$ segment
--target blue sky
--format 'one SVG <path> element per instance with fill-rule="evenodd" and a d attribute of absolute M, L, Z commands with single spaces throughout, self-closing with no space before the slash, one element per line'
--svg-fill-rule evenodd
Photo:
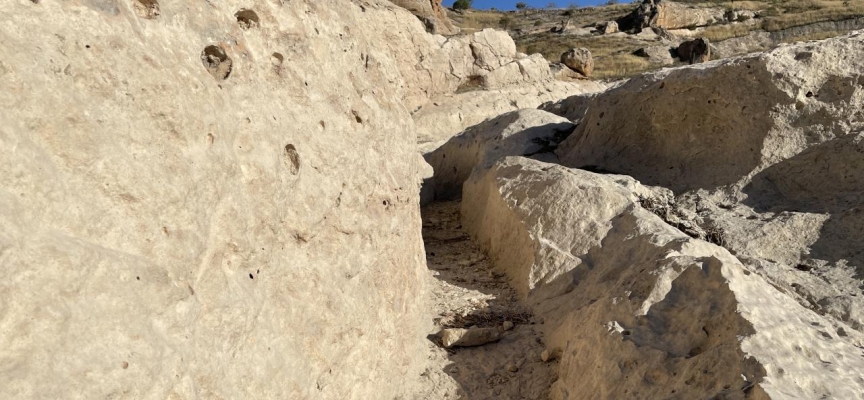
<path fill-rule="evenodd" d="M 487 9 L 493 7 L 502 10 L 510 10 L 515 9 L 515 5 L 518 1 L 522 1 L 530 6 L 540 8 L 545 7 L 548 3 L 553 2 L 559 7 L 567 7 L 572 3 L 580 6 L 597 5 L 606 2 L 599 0 L 474 0 L 473 4 L 473 8 L 482 9 Z M 443 0 L 443 6 L 449 7 L 453 5 L 454 0 Z"/>

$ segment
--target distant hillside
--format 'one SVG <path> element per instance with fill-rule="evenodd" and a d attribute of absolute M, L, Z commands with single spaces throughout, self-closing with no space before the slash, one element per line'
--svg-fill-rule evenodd
<path fill-rule="evenodd" d="M 667 19 L 676 22 L 692 17 L 693 25 L 662 29 L 644 30 L 640 33 L 628 32 L 605 34 L 596 29 L 598 25 L 607 21 L 619 21 L 639 7 L 639 3 L 619 4 L 609 6 L 555 9 L 532 9 L 521 11 L 468 10 L 463 12 L 448 11 L 448 15 L 465 34 L 488 28 L 505 29 L 512 35 L 520 51 L 528 54 L 539 53 L 551 61 L 558 62 L 561 53 L 572 47 L 585 47 L 591 51 L 595 60 L 595 78 L 619 78 L 666 66 L 670 62 L 634 55 L 639 49 L 674 49 L 682 41 L 698 37 L 706 38 L 713 44 L 714 58 L 731 56 L 771 48 L 781 43 L 818 39 L 836 36 L 855 29 L 864 29 L 864 0 L 722 1 L 691 1 L 663 2 L 674 7 Z"/>

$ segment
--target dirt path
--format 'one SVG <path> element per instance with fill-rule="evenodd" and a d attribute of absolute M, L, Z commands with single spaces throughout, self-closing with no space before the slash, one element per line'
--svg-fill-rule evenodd
<path fill-rule="evenodd" d="M 556 365 L 542 362 L 539 356 L 544 349 L 542 331 L 528 308 L 521 303 L 503 275 L 492 270 L 490 263 L 461 228 L 458 202 L 443 202 L 429 205 L 423 209 L 423 234 L 430 273 L 428 284 L 431 290 L 430 306 L 434 308 L 434 328 L 430 335 L 430 367 L 425 376 L 429 380 L 430 388 L 421 398 L 434 399 L 454 398 L 465 399 L 545 399 L 555 376 Z M 499 342 L 477 347 L 443 349 L 436 334 L 445 328 L 465 328 L 472 327 L 496 327 L 504 332 Z M 503 331 L 504 321 L 511 321 L 516 326 L 511 330 Z"/>

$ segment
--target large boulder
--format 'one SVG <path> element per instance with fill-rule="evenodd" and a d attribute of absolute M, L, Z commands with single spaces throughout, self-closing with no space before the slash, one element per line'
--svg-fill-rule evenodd
<path fill-rule="evenodd" d="M 608 21 L 601 23 L 598 27 L 598 29 L 604 34 L 611 34 L 619 32 L 619 28 L 617 22 L 613 21 Z"/>
<path fill-rule="evenodd" d="M 414 16 L 386 2 L 340 0 L 301 2 L 185 1 L 15 1 L 6 3 L 0 19 L 0 142 L 4 149 L 0 164 L 0 265 L 5 274 L 0 289 L 0 399 L 118 398 L 227 399 L 259 398 L 324 399 L 414 398 L 412 387 L 426 364 L 425 266 L 419 209 L 415 126 L 408 111 L 438 93 L 452 92 L 450 71 L 418 66 L 417 59 L 441 53 L 442 43 L 424 31 Z M 441 72 L 440 83 L 427 81 Z"/>
<path fill-rule="evenodd" d="M 702 5 L 693 5 L 663 0 L 644 0 L 629 14 L 616 20 L 621 30 L 640 32 L 645 28 L 681 29 L 686 28 L 690 29 L 710 25 L 726 21 L 726 10 L 718 7 L 706 7 Z"/>
<path fill-rule="evenodd" d="M 651 26 L 654 27 L 668 29 L 695 28 L 725 22 L 725 9 L 718 7 L 706 7 L 703 5 L 691 5 L 663 0 L 657 0 L 655 4 L 655 14 Z"/>
<path fill-rule="evenodd" d="M 422 21 L 430 33 L 445 35 L 454 35 L 460 32 L 459 28 L 454 25 L 447 15 L 445 8 L 441 5 L 441 0 L 390 0 L 395 4 L 408 10 Z"/>
<path fill-rule="evenodd" d="M 691 64 L 707 62 L 711 59 L 712 53 L 708 39 L 702 38 L 697 38 L 693 40 L 682 42 L 675 50 L 678 57 L 681 61 L 690 63 Z"/>
<path fill-rule="evenodd" d="M 674 59 L 672 56 L 672 49 L 668 46 L 651 46 L 636 50 L 633 55 L 646 58 L 653 64 L 657 64 L 666 66 L 674 64 Z"/>
<path fill-rule="evenodd" d="M 800 304 L 744 265 L 724 248 L 686 236 L 640 205 L 653 191 L 623 176 L 603 175 L 517 157 L 508 157 L 485 169 L 477 168 L 465 184 L 462 208 L 463 224 L 489 257 L 534 306 L 539 318 L 545 321 L 547 353 L 559 358 L 558 380 L 551 391 L 551 399 L 585 398 L 736 398 L 745 399 L 835 397 L 856 399 L 864 395 L 864 384 L 858 375 L 864 366 L 860 353 L 861 334 Z"/>
<path fill-rule="evenodd" d="M 594 63 L 593 58 L 589 50 L 584 48 L 572 48 L 561 55 L 561 62 L 573 70 L 587 77 L 592 75 L 594 67 Z"/>

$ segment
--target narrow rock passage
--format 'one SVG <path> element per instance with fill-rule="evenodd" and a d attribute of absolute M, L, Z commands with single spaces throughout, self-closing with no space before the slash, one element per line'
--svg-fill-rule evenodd
<path fill-rule="evenodd" d="M 541 327 L 542 321 L 535 320 L 528 307 L 518 300 L 516 293 L 506 282 L 506 276 L 493 270 L 491 264 L 461 228 L 459 201 L 432 203 L 423 209 L 423 233 L 429 270 L 430 304 L 433 308 L 434 328 L 429 337 L 432 364 L 426 376 L 433 388 L 425 393 L 425 398 L 496 399 L 547 399 L 550 385 L 555 381 L 556 362 L 545 363 L 540 359 L 544 348 Z M 501 341 L 476 347 L 458 347 L 444 350 L 437 334 L 444 328 L 465 328 L 470 327 L 486 328 L 493 327 L 502 331 Z M 503 329 L 507 320 L 515 326 L 509 330 Z"/>

